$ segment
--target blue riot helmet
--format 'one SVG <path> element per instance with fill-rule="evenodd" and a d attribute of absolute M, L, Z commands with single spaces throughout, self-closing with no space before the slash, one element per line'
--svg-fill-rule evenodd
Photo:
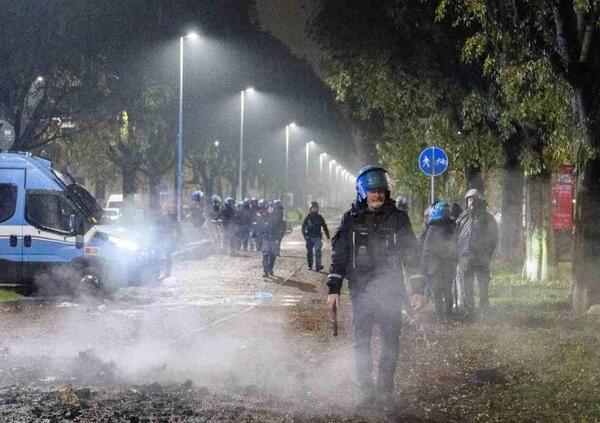
<path fill-rule="evenodd" d="M 259 209 L 265 209 L 267 206 L 267 202 L 266 200 L 261 198 L 261 199 L 258 200 L 257 205 Z"/>
<path fill-rule="evenodd" d="M 280 200 L 278 199 L 274 201 L 273 204 L 275 208 L 276 209 L 283 210 L 284 208 L 283 202 Z"/>
<path fill-rule="evenodd" d="M 204 194 L 202 191 L 198 190 L 191 193 L 191 195 L 192 201 L 199 202 L 201 202 L 204 195 Z"/>
<path fill-rule="evenodd" d="M 211 201 L 213 205 L 219 205 L 222 201 L 220 196 L 216 194 L 213 194 L 211 197 Z"/>
<path fill-rule="evenodd" d="M 231 197 L 227 197 L 226 199 L 225 197 L 224 203 L 229 207 L 233 208 L 235 204 L 235 200 Z"/>
<path fill-rule="evenodd" d="M 246 197 L 245 197 L 242 202 L 244 206 L 250 206 L 251 202 L 250 198 Z"/>
<path fill-rule="evenodd" d="M 366 200 L 368 191 L 373 191 L 382 190 L 386 191 L 386 198 L 389 198 L 391 189 L 391 180 L 387 171 L 385 168 L 375 165 L 369 165 L 364 167 L 358 172 L 356 180 L 356 187 L 358 200 L 362 201 Z"/>
<path fill-rule="evenodd" d="M 430 222 L 440 221 L 441 220 L 449 217 L 451 210 L 449 205 L 446 202 L 440 201 L 433 204 L 431 208 L 430 215 Z"/>

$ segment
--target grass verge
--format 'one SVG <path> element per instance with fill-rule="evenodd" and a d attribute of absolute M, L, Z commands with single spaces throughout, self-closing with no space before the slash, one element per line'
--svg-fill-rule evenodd
<path fill-rule="evenodd" d="M 16 292 L 12 290 L 2 289 L 0 289 L 0 302 L 4 302 L 19 299 L 23 297 L 23 296 Z"/>

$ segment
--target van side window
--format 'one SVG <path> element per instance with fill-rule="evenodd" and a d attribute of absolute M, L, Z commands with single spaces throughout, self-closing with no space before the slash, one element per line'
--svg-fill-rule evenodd
<path fill-rule="evenodd" d="M 36 227 L 52 231 L 57 231 L 63 233 L 70 233 L 69 222 L 70 215 L 76 214 L 74 207 L 58 191 L 42 190 L 28 190 L 26 198 L 26 220 Z"/>
<path fill-rule="evenodd" d="M 14 215 L 16 208 L 17 197 L 18 189 L 17 185 L 13 184 L 0 184 L 0 223 L 5 221 L 9 219 Z"/>

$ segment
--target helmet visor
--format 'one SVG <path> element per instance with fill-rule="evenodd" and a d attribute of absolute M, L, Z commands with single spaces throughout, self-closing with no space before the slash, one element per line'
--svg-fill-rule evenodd
<path fill-rule="evenodd" d="M 366 172 L 359 176 L 357 180 L 357 191 L 360 198 L 364 200 L 367 196 L 367 192 L 372 191 L 384 190 L 385 191 L 391 191 L 391 180 L 388 173 L 383 169 L 377 168 Z"/>

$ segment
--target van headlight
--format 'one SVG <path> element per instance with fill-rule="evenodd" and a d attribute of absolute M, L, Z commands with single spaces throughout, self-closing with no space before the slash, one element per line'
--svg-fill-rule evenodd
<path fill-rule="evenodd" d="M 128 251 L 135 252 L 139 250 L 139 245 L 135 242 L 124 239 L 111 236 L 110 240 L 117 248 L 126 250 Z"/>

